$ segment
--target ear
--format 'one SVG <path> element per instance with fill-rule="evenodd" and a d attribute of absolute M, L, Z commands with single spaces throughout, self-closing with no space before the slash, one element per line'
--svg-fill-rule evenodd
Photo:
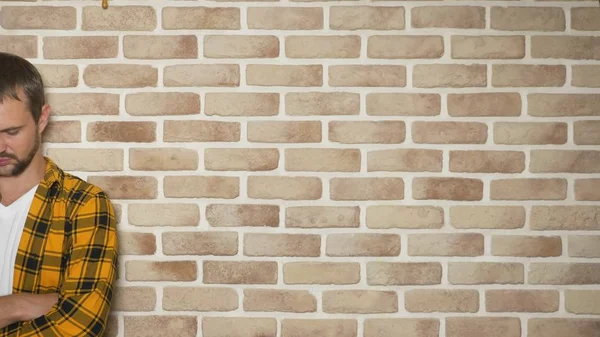
<path fill-rule="evenodd" d="M 38 124 L 38 132 L 41 134 L 44 130 L 48 124 L 51 108 L 49 104 L 44 104 L 41 110 L 40 119 L 39 117 Z"/>

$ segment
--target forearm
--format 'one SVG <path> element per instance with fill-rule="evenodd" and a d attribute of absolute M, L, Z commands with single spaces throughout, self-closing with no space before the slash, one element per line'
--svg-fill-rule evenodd
<path fill-rule="evenodd" d="M 20 315 L 20 309 L 18 305 L 16 296 L 12 295 L 6 296 L 0 296 L 0 329 L 5 327 L 13 323 L 21 321 L 22 319 Z"/>

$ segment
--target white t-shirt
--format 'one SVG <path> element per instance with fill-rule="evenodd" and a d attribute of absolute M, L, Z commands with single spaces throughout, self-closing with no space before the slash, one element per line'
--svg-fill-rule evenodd
<path fill-rule="evenodd" d="M 12 294 L 12 290 L 15 262 L 19 244 L 27 217 L 38 185 L 36 185 L 22 196 L 18 199 L 8 206 L 0 205 L 0 296 L 4 296 Z"/>

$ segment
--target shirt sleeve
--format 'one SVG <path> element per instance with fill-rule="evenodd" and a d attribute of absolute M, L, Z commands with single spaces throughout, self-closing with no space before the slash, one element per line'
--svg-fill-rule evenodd
<path fill-rule="evenodd" d="M 104 192 L 98 192 L 87 200 L 79 209 L 72 223 L 73 231 L 70 248 L 65 257 L 64 281 L 59 289 L 59 300 L 47 314 L 22 324 L 16 336 L 21 337 L 80 336 L 102 336 L 105 331 L 113 294 L 113 284 L 116 278 L 118 245 L 114 209 Z"/>

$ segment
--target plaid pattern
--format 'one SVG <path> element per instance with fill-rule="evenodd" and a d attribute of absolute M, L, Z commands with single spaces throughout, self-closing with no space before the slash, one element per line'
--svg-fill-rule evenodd
<path fill-rule="evenodd" d="M 113 283 L 116 277 L 117 267 L 117 237 L 114 210 L 107 196 L 101 189 L 63 171 L 50 159 L 46 158 L 47 163 L 45 176 L 37 190 L 29 212 L 18 250 L 14 272 L 13 293 L 59 293 L 59 301 L 47 314 L 31 321 L 14 323 L 0 330 L 0 337 L 59 336 L 102 336 L 105 330 L 113 293 Z"/>

